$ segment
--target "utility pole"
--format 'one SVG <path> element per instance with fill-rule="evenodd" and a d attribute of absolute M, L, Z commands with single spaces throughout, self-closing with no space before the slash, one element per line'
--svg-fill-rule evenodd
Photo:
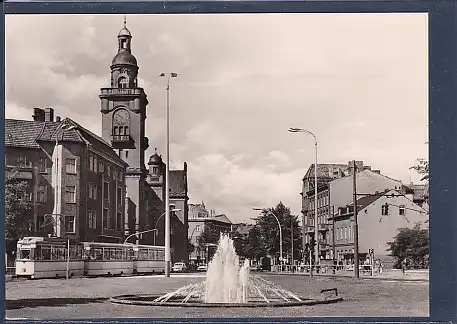
<path fill-rule="evenodd" d="M 293 224 L 293 216 L 291 216 L 291 260 L 292 270 L 293 272 L 294 262 L 294 241 Z"/>
<path fill-rule="evenodd" d="M 357 218 L 358 214 L 356 181 L 356 177 L 357 169 L 355 159 L 353 162 L 353 201 L 354 223 L 354 269 L 355 277 L 359 279 L 359 256 L 358 235 L 358 223 Z"/>

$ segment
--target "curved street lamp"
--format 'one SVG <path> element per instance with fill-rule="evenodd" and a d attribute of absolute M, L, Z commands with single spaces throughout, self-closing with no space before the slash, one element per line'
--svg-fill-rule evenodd
<path fill-rule="evenodd" d="M 146 233 L 151 232 L 158 232 L 157 225 L 158 225 L 158 221 L 160 220 L 162 216 L 164 216 L 166 212 L 165 212 L 161 214 L 157 220 L 156 224 L 154 229 L 146 230 L 141 232 L 137 232 L 130 235 L 125 239 L 124 244 L 126 244 L 129 238 Z M 173 209 L 169 212 L 176 212 L 181 211 L 181 209 Z M 155 234 L 154 237 L 154 246 L 155 244 L 155 236 L 158 234 Z"/>
<path fill-rule="evenodd" d="M 317 174 L 318 162 L 317 158 L 318 154 L 318 143 L 316 135 L 312 132 L 308 130 L 300 128 L 289 128 L 288 132 L 295 133 L 304 133 L 310 135 L 314 138 L 315 144 L 315 158 L 314 179 L 315 177 L 314 186 L 314 210 L 315 208 L 314 215 L 314 229 L 315 251 L 315 264 L 317 265 L 319 262 L 319 254 L 318 231 L 318 191 Z"/>

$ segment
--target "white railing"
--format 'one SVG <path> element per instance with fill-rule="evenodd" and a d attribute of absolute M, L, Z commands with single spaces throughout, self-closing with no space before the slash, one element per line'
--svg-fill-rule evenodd
<path fill-rule="evenodd" d="M 314 266 L 306 265 L 274 265 L 270 268 L 272 272 L 287 273 L 309 273 L 312 266 L 313 270 L 313 273 L 329 274 L 334 273 L 340 273 L 343 271 L 353 271 L 355 266 L 351 265 L 312 265 Z M 372 273 L 372 265 L 359 265 L 360 274 L 364 274 L 371 275 Z M 375 275 L 379 270 L 374 267 L 373 272 Z"/>

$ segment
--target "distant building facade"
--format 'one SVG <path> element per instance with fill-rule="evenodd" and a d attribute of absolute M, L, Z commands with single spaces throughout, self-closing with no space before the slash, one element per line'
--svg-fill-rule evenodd
<path fill-rule="evenodd" d="M 388 242 L 392 242 L 397 234 L 399 228 L 413 228 L 417 223 L 421 223 L 423 227 L 427 228 L 429 219 L 428 211 L 417 204 L 413 202 L 410 195 L 406 195 L 400 190 L 386 190 L 366 197 L 358 198 L 357 203 L 358 209 L 359 257 L 363 259 L 368 253 L 370 249 L 374 249 L 375 258 L 380 259 L 386 264 L 392 265 L 393 260 L 388 249 L 389 247 Z M 329 217 L 333 224 L 335 241 L 336 259 L 343 261 L 347 264 L 352 264 L 354 256 L 354 214 L 353 203 L 350 203 L 343 207 L 339 207 L 335 214 Z"/>
<path fill-rule="evenodd" d="M 199 238 L 205 230 L 206 228 L 211 227 L 216 229 L 220 232 L 226 232 L 228 233 L 232 231 L 232 223 L 225 214 L 216 215 L 214 211 L 208 211 L 203 202 L 200 204 L 189 204 L 190 216 L 188 220 L 189 225 L 188 228 L 189 242 L 194 246 L 194 250 L 189 257 L 189 261 L 193 263 L 207 263 L 209 258 L 208 254 L 210 247 L 203 248 L 199 246 Z"/>
<path fill-rule="evenodd" d="M 337 211 L 339 207 L 345 206 L 353 200 L 353 177 L 354 171 L 353 162 L 349 160 L 348 164 L 319 164 L 317 169 L 318 173 L 318 236 L 317 241 L 319 245 L 319 259 L 334 259 L 334 255 L 333 236 L 331 224 L 328 219 L 336 209 Z M 356 161 L 356 174 L 357 190 L 358 194 L 370 194 L 387 189 L 397 189 L 412 195 L 412 191 L 401 183 L 401 181 L 395 180 L 381 174 L 379 170 L 371 170 L 371 166 L 364 166 L 363 161 Z M 303 228 L 303 242 L 304 246 L 314 238 L 315 233 L 314 218 L 315 210 L 314 206 L 315 202 L 314 195 L 314 164 L 308 170 L 303 180 L 302 198 Z"/>

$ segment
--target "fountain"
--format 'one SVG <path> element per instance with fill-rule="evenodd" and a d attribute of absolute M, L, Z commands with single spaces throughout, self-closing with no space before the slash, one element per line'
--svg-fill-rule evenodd
<path fill-rule="evenodd" d="M 172 292 L 160 295 L 125 295 L 111 298 L 112 303 L 152 306 L 208 307 L 275 307 L 312 305 L 342 301 L 342 297 L 308 298 L 302 297 L 282 288 L 261 276 L 250 274 L 250 262 L 247 258 L 240 268 L 239 257 L 236 253 L 232 239 L 227 235 L 221 234 L 218 246 L 214 256 L 208 266 L 205 280 L 192 283 Z"/>

